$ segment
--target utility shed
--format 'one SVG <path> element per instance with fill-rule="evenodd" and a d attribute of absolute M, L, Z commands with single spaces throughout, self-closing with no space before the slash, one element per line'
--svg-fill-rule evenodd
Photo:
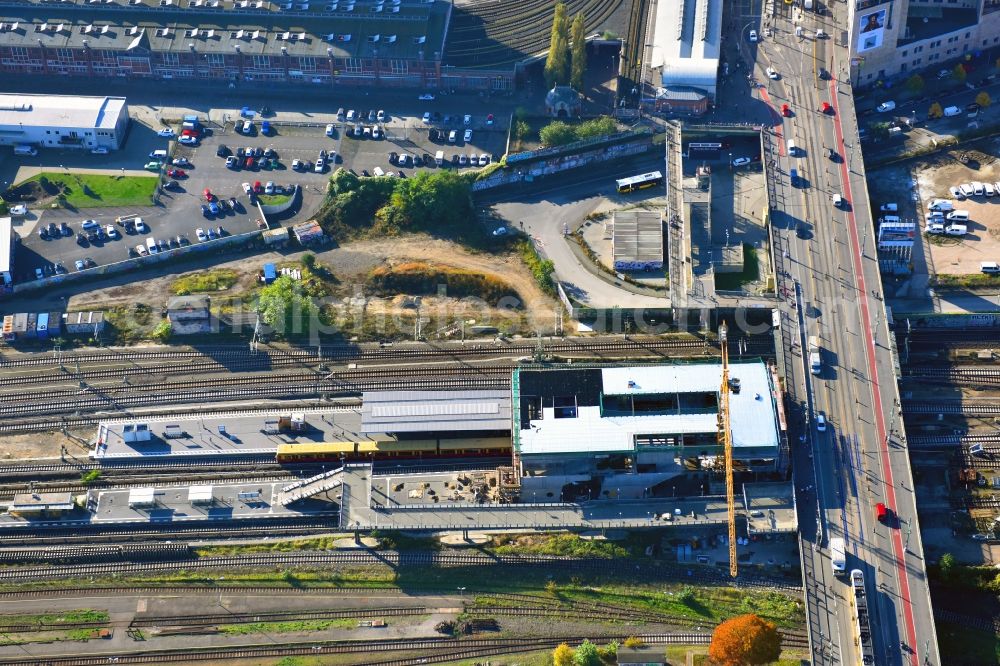
<path fill-rule="evenodd" d="M 213 501 L 213 486 L 209 485 L 198 485 L 189 487 L 188 500 L 192 505 L 207 504 L 211 504 Z"/>
<path fill-rule="evenodd" d="M 467 391 L 374 391 L 364 392 L 362 398 L 362 420 L 360 433 L 431 433 L 456 431 L 466 433 L 485 432 L 509 432 L 511 425 L 511 401 L 509 392 L 500 390 L 471 390 Z"/>
<path fill-rule="evenodd" d="M 615 271 L 660 270 L 663 266 L 663 225 L 659 211 L 649 211 L 631 210 L 629 211 L 616 211 L 613 216 L 613 247 L 614 267 Z"/>
<path fill-rule="evenodd" d="M 156 502 L 155 497 L 155 488 L 133 488 L 129 490 L 128 502 L 129 508 L 146 508 L 154 506 Z"/>
<path fill-rule="evenodd" d="M 655 648 L 648 646 L 641 646 L 632 648 L 624 647 L 620 647 L 617 651 L 617 662 L 618 666 L 663 666 L 667 663 L 664 654 L 663 647 Z"/>
<path fill-rule="evenodd" d="M 68 493 L 23 493 L 15 495 L 8 507 L 8 514 L 28 517 L 49 516 L 58 515 L 72 510 L 74 506 L 72 495 Z"/>
<path fill-rule="evenodd" d="M 181 335 L 211 333 L 211 323 L 210 300 L 209 296 L 178 296 L 170 299 L 167 304 L 167 317 L 170 322 L 173 333 Z"/>

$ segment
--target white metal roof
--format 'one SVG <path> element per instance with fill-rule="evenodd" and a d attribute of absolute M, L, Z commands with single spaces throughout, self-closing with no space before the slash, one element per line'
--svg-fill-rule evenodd
<path fill-rule="evenodd" d="M 144 488 L 133 488 L 129 490 L 129 499 L 128 501 L 130 505 L 139 504 L 151 504 L 155 502 L 155 488 L 149 487 Z"/>
<path fill-rule="evenodd" d="M 532 421 L 528 428 L 520 430 L 520 450 L 523 455 L 540 454 L 621 452 L 634 450 L 634 436 L 665 433 L 678 434 L 712 433 L 717 431 L 717 413 L 667 414 L 601 417 L 600 407 L 580 407 L 576 418 L 555 418 L 552 408 L 543 409 L 543 419 Z M 730 408 L 733 444 L 734 448 L 757 447 L 778 447 L 777 417 L 767 368 L 764 362 L 730 363 L 730 376 L 740 380 L 740 393 L 731 393 Z M 603 395 L 630 395 L 705 392 L 718 392 L 721 385 L 721 363 L 699 363 L 686 365 L 646 366 L 602 369 Z"/>
<path fill-rule="evenodd" d="M 361 433 L 380 433 L 479 430 L 508 430 L 510 426 L 511 412 L 509 391 L 497 390 L 471 390 L 467 391 L 371 391 L 363 393 Z"/>
<path fill-rule="evenodd" d="M 12 245 L 12 217 L 2 217 L 0 220 L 0 273 L 10 272 L 12 267 L 13 250 Z"/>
<path fill-rule="evenodd" d="M 0 93 L 0 128 L 20 125 L 50 127 L 114 129 L 122 109 L 126 104 L 126 97 L 73 96 L 69 95 L 41 95 Z"/>
<path fill-rule="evenodd" d="M 721 50 L 722 0 L 677 0 L 658 3 L 654 25 L 653 48 L 649 66 L 660 69 L 664 85 L 689 85 L 697 87 L 714 89 Z"/>
<path fill-rule="evenodd" d="M 192 503 L 199 502 L 208 502 L 212 500 L 213 496 L 213 486 L 209 485 L 194 485 L 196 486 L 189 486 L 188 501 Z"/>

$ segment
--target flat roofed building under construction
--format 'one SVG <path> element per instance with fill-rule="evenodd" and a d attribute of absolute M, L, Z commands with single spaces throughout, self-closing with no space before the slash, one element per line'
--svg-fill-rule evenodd
<path fill-rule="evenodd" d="M 612 237 L 614 264 L 614 269 L 618 271 L 649 270 L 662 270 L 664 253 L 663 244 L 663 225 L 659 211 L 615 211 L 613 217 L 613 233 Z"/>
<path fill-rule="evenodd" d="M 647 464 L 650 471 L 679 472 L 719 467 L 724 450 L 719 439 L 719 408 L 722 368 L 719 362 L 652 366 L 547 370 L 515 369 L 513 385 L 514 447 L 522 461 L 543 463 L 575 456 L 597 460 L 620 459 L 638 465 Z M 775 469 L 782 440 L 783 420 L 773 372 L 762 360 L 731 363 L 730 419 L 736 469 L 766 471 Z"/>

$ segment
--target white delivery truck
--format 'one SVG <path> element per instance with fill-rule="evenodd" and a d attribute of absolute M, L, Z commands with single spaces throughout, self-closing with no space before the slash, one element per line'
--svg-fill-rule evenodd
<path fill-rule="evenodd" d="M 830 545 L 832 569 L 834 575 L 839 576 L 844 575 L 846 570 L 846 559 L 845 542 L 843 538 L 838 537 L 830 538 Z"/>
<path fill-rule="evenodd" d="M 812 374 L 816 375 L 820 374 L 821 368 L 821 359 L 819 341 L 818 336 L 810 336 L 808 339 L 808 347 L 810 370 Z"/>
<path fill-rule="evenodd" d="M 443 150 L 438 150 L 435 155 L 435 161 L 438 166 L 443 166 L 444 162 L 444 155 L 445 155 Z"/>

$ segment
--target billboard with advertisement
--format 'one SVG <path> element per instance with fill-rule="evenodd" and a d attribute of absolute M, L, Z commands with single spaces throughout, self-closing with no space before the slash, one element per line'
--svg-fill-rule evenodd
<path fill-rule="evenodd" d="M 887 19 L 887 12 L 884 8 L 880 10 L 859 14 L 859 33 L 857 45 L 857 54 L 880 47 L 882 45 Z"/>
<path fill-rule="evenodd" d="M 899 247 L 911 247 L 914 243 L 916 235 L 916 225 L 912 222 L 884 222 L 879 226 L 878 237 L 878 244 L 880 249 Z"/>

